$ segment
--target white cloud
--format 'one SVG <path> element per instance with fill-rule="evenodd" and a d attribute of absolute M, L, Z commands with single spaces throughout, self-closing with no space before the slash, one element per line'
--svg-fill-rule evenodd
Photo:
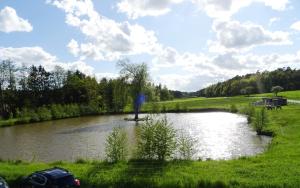
<path fill-rule="evenodd" d="M 261 45 L 285 45 L 292 44 L 289 38 L 289 33 L 281 31 L 274 31 L 274 32 L 266 30 L 262 26 L 248 22 L 249 23 L 241 23 L 237 21 L 227 21 L 225 22 L 215 21 L 213 25 L 213 29 L 216 33 L 217 37 L 217 41 L 209 41 L 208 43 L 211 52 L 238 51 L 242 49 L 244 50 L 248 50 L 256 46 Z"/>
<path fill-rule="evenodd" d="M 198 4 L 201 10 L 205 11 L 208 16 L 213 18 L 224 19 L 228 19 L 233 15 L 238 12 L 239 12 L 240 9 L 247 7 L 254 3 L 262 3 L 266 6 L 278 11 L 282 11 L 286 9 L 288 4 L 289 4 L 289 0 L 275 0 L 277 1 L 271 0 L 193 0 L 191 1 L 197 4 Z"/>
<path fill-rule="evenodd" d="M 119 12 L 126 13 L 129 18 L 134 19 L 139 18 L 137 17 L 152 16 L 159 16 L 168 13 L 170 10 L 171 5 L 179 3 L 183 1 L 184 0 L 123 0 L 117 4 L 118 10 Z"/>
<path fill-rule="evenodd" d="M 213 56 L 205 54 L 199 54 L 185 53 L 181 54 L 177 52 L 176 55 L 176 61 L 171 63 L 157 62 L 153 60 L 152 65 L 154 67 L 153 74 L 155 83 L 161 83 L 167 85 L 169 88 L 184 91 L 195 91 L 208 85 L 231 78 L 237 75 L 244 75 L 250 73 L 255 73 L 256 71 L 273 70 L 279 68 L 285 67 L 300 68 L 300 51 L 294 54 L 278 54 L 274 53 L 263 55 L 258 55 L 250 53 L 245 54 L 233 53 L 226 53 Z M 180 73 L 169 74 L 164 71 L 170 71 L 170 67 L 175 70 L 180 70 Z M 156 73 L 159 69 L 159 74 Z"/>
<path fill-rule="evenodd" d="M 76 56 L 81 56 L 81 59 L 87 58 L 91 58 L 95 60 L 105 60 L 112 61 L 128 55 L 136 55 L 144 53 L 153 54 L 160 50 L 161 46 L 157 43 L 157 39 L 154 32 L 147 30 L 143 27 L 137 24 L 131 24 L 127 22 L 122 22 L 120 23 L 100 15 L 94 8 L 92 0 L 79 0 L 75 1 L 61 0 L 48 1 L 53 5 L 65 11 L 66 15 L 66 23 L 79 29 L 80 29 L 81 33 L 86 36 L 86 42 L 80 44 L 76 41 L 73 38 L 68 45 L 68 47 L 71 53 Z"/>
<path fill-rule="evenodd" d="M 289 27 L 292 29 L 297 30 L 295 31 L 300 31 L 300 21 L 298 21 L 294 23 Z"/>
<path fill-rule="evenodd" d="M 171 9 L 172 5 L 184 2 L 185 1 L 189 1 L 193 3 L 198 5 L 200 9 L 204 11 L 209 17 L 221 19 L 227 19 L 236 13 L 241 9 L 249 6 L 254 3 L 261 3 L 268 7 L 272 8 L 273 10 L 282 11 L 286 9 L 288 4 L 289 4 L 289 0 L 275 0 L 277 1 L 271 0 L 121 0 L 121 2 L 117 3 L 118 11 L 124 13 L 126 13 L 129 18 L 134 19 L 141 17 L 148 16 L 159 16 L 168 13 Z"/>
<path fill-rule="evenodd" d="M 269 26 L 271 26 L 276 22 L 280 21 L 280 18 L 278 17 L 272 17 L 269 21 Z"/>
<path fill-rule="evenodd" d="M 0 11 L 0 31 L 8 33 L 13 32 L 28 32 L 32 31 L 33 28 L 30 23 L 26 20 L 18 16 L 16 12 L 13 8 L 7 6 L 1 10 Z"/>
<path fill-rule="evenodd" d="M 93 75 L 94 73 L 94 68 L 88 65 L 84 62 L 83 61 L 67 62 L 62 62 L 58 60 L 56 56 L 52 55 L 44 50 L 43 48 L 39 47 L 23 47 L 19 48 L 7 47 L 0 47 L 0 56 L 2 60 L 9 59 L 16 63 L 19 66 L 23 65 L 28 66 L 34 65 L 37 66 L 41 65 L 45 67 L 45 69 L 49 71 L 52 70 L 56 66 L 60 66 L 67 70 L 74 70 L 72 71 L 79 70 L 88 75 Z"/>

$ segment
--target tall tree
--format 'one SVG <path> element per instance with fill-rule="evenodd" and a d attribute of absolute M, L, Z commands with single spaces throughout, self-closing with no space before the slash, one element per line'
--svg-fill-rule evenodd
<path fill-rule="evenodd" d="M 131 93 L 133 100 L 134 104 L 133 104 L 135 116 L 134 120 L 138 120 L 138 116 L 141 106 L 145 99 L 144 91 L 145 91 L 147 84 L 149 80 L 149 77 L 147 65 L 145 63 L 139 64 L 132 64 L 127 60 L 123 60 L 118 62 L 118 66 L 121 68 L 120 73 L 120 74 L 130 82 L 131 89 Z"/>

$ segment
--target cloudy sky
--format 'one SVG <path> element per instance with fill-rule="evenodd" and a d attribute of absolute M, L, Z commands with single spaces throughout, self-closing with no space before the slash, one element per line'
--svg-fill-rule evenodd
<path fill-rule="evenodd" d="M 105 77 L 115 77 L 119 73 L 115 63 L 120 59 L 128 58 L 134 63 L 143 62 L 148 64 L 151 75 L 152 81 L 166 85 L 171 89 L 187 91 L 194 91 L 216 82 L 225 80 L 234 76 L 258 71 L 271 70 L 282 67 L 300 68 L 300 1 L 296 0 L 25 0 L 0 0 L 0 59 L 10 59 L 19 64 L 36 65 L 41 64 L 50 70 L 56 65 L 73 70 L 78 69 L 87 74 L 94 75 L 98 78 Z"/>

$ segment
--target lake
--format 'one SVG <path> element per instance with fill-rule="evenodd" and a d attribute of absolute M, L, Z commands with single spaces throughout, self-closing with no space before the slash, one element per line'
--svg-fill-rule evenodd
<path fill-rule="evenodd" d="M 49 162 L 62 160 L 67 161 L 74 161 L 79 158 L 88 159 L 104 159 L 105 142 L 107 135 L 111 132 L 114 127 L 121 127 L 125 129 L 128 134 L 130 148 L 134 147 L 136 135 L 136 129 L 142 122 L 137 123 L 123 120 L 124 118 L 133 117 L 133 115 L 104 115 L 102 116 L 93 116 L 51 121 L 1 128 L 0 131 L 0 158 L 6 160 L 8 159 L 13 160 L 19 159 L 28 161 Z M 247 123 L 247 118 L 241 115 L 223 112 L 209 112 L 207 113 L 169 113 L 165 114 L 169 121 L 176 130 L 185 132 L 192 136 L 196 141 L 196 146 L 197 152 L 194 158 L 209 159 L 230 159 L 242 156 L 251 156 L 263 152 L 272 138 L 265 136 L 258 136 L 254 130 Z"/>

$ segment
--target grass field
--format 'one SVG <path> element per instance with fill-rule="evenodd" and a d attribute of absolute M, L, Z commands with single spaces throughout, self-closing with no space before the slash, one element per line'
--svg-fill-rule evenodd
<path fill-rule="evenodd" d="M 80 161 L 80 163 L 68 163 L 60 162 L 49 164 L 31 163 L 27 163 L 16 161 L 8 162 L 6 161 L 0 162 L 0 175 L 8 180 L 13 186 L 17 186 L 20 179 L 24 176 L 34 171 L 55 166 L 63 167 L 68 169 L 81 179 L 82 187 L 299 187 L 300 183 L 300 114 L 300 105 L 293 104 L 276 111 L 268 111 L 269 119 L 269 123 L 267 129 L 272 131 L 275 135 L 268 149 L 265 153 L 252 157 L 242 157 L 239 159 L 224 161 L 173 161 L 164 163 L 140 161 L 131 161 L 126 163 L 110 164 L 98 161 Z M 194 109 L 213 108 L 229 109 L 233 103 L 239 108 L 252 102 L 257 100 L 257 98 L 241 97 L 233 97 L 231 98 L 196 98 L 177 100 L 158 103 L 160 108 L 164 107 L 169 110 L 176 109 L 178 106 L 186 110 Z M 300 91 L 279 93 L 281 95 L 288 96 L 292 99 L 300 99 Z M 146 104 L 142 110 L 151 110 L 154 104 Z"/>
<path fill-rule="evenodd" d="M 290 99 L 296 100 L 300 100 L 300 92 L 299 90 L 297 91 L 289 91 L 281 92 L 277 95 L 279 96 L 282 96 L 287 98 Z M 265 93 L 263 94 L 258 94 L 253 96 L 262 97 L 270 97 L 275 95 L 272 93 Z"/>

